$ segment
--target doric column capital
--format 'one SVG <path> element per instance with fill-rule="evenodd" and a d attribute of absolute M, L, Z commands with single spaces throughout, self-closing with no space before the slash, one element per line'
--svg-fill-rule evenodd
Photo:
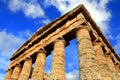
<path fill-rule="evenodd" d="M 67 43 L 64 38 L 60 37 L 56 39 L 53 43 L 53 44 L 57 42 L 62 41 L 66 46 Z"/>
<path fill-rule="evenodd" d="M 120 66 L 118 62 L 113 63 L 117 66 Z"/>
<path fill-rule="evenodd" d="M 94 46 L 99 45 L 102 47 L 104 47 L 104 46 L 100 40 L 99 39 L 95 39 L 97 40 L 94 40 L 93 44 Z"/>
<path fill-rule="evenodd" d="M 47 54 L 47 52 L 44 48 L 40 48 L 36 53 L 43 53 Z"/>
<path fill-rule="evenodd" d="M 24 59 L 24 61 L 32 60 L 32 58 L 30 57 L 26 57 L 28 58 Z"/>
<path fill-rule="evenodd" d="M 78 31 L 82 29 L 84 29 L 88 30 L 89 33 L 92 33 L 92 29 L 86 24 L 83 24 L 79 26 L 80 27 L 75 28 L 74 32 L 75 32 L 76 35 Z"/>
<path fill-rule="evenodd" d="M 119 61 L 116 61 L 115 59 L 114 63 L 117 67 L 118 64 L 119 67 Z M 113 59 L 114 59 L 114 58 L 113 57 Z"/>
<path fill-rule="evenodd" d="M 21 67 L 21 65 L 22 64 L 18 63 L 13 67 Z"/>
<path fill-rule="evenodd" d="M 10 68 L 9 68 L 5 71 L 7 72 L 12 71 L 10 72 L 14 71 Z"/>
<path fill-rule="evenodd" d="M 6 72 L 10 71 L 14 71 L 10 68 L 9 67 L 6 71 Z"/>

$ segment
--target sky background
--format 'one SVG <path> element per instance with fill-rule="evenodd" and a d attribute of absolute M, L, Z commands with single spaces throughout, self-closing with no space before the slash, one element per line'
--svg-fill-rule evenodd
<path fill-rule="evenodd" d="M 120 57 L 120 19 L 120 0 L 0 0 L 0 80 L 3 80 L 3 78 L 5 75 L 5 71 L 10 63 L 9 58 L 31 35 L 38 29 L 43 26 L 71 10 L 80 4 L 83 3 L 90 13 L 92 17 L 95 21 L 100 27 L 104 34 L 107 38 L 111 44 L 118 54 Z M 75 39 L 71 41 L 69 46 L 67 47 L 66 48 L 66 79 L 69 80 L 79 80 L 78 69 L 79 71 L 78 63 L 77 48 L 76 39 Z M 47 57 L 47 61 L 45 69 L 45 72 L 49 73 L 50 72 L 52 57 L 52 55 L 51 55 Z"/>

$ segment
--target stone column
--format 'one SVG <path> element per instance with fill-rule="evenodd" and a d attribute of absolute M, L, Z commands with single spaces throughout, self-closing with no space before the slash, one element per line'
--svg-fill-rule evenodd
<path fill-rule="evenodd" d="M 22 70 L 20 76 L 18 80 L 28 80 L 29 78 L 32 66 L 32 59 L 29 57 L 25 59 Z"/>
<path fill-rule="evenodd" d="M 86 28 L 88 26 L 82 26 L 77 30 L 76 34 L 78 47 L 79 62 L 80 72 L 79 70 L 80 74 L 80 80 L 100 80 L 101 78 L 101 77 L 98 67 L 97 61 L 95 55 L 94 49 L 93 46 L 89 32 Z"/>
<path fill-rule="evenodd" d="M 11 77 L 11 80 L 18 80 L 21 70 L 21 65 L 20 64 L 16 64 L 14 68 L 14 70 Z"/>
<path fill-rule="evenodd" d="M 106 54 L 108 55 L 105 55 L 107 60 L 107 62 L 111 71 L 116 71 L 115 66 L 113 62 L 110 54 Z"/>
<path fill-rule="evenodd" d="M 31 80 L 43 80 L 44 76 L 44 70 L 46 59 L 46 51 L 43 49 L 42 49 L 38 51 L 37 54 L 37 55 L 34 67 L 32 75 Z"/>
<path fill-rule="evenodd" d="M 50 80 L 66 80 L 65 77 L 65 41 L 64 40 L 60 38 L 61 39 L 57 39 L 54 43 L 54 48 L 53 53 L 54 51 L 53 55 L 52 62 L 52 68 L 51 73 Z"/>
<path fill-rule="evenodd" d="M 101 42 L 99 40 L 95 40 L 94 43 L 94 48 L 96 57 L 99 67 L 100 72 L 103 80 L 112 80 L 111 76 L 110 75 L 110 70 L 107 63 L 105 56 L 103 52 L 102 46 L 103 46 Z"/>
<path fill-rule="evenodd" d="M 8 69 L 6 72 L 6 76 L 5 76 L 4 80 L 10 80 L 13 70 L 12 69 Z"/>
<path fill-rule="evenodd" d="M 112 78 L 112 80 L 119 80 L 120 78 L 120 76 L 117 72 L 114 64 L 112 60 L 112 55 L 111 57 L 110 53 L 106 53 L 105 57 L 106 56 L 108 66 L 109 66 Z"/>

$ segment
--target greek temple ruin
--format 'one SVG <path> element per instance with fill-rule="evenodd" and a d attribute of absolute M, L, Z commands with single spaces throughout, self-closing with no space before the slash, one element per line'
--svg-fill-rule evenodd
<path fill-rule="evenodd" d="M 79 6 L 60 17 L 50 23 L 39 29 L 18 49 L 10 58 L 11 63 L 6 71 L 6 75 L 4 79 L 5 80 L 66 80 L 65 71 L 65 47 L 70 45 L 69 42 L 74 39 L 76 38 L 77 39 L 76 43 L 78 46 L 78 50 L 79 68 L 79 72 L 80 80 L 120 80 L 120 58 L 110 44 L 100 29 L 91 17 L 89 13 L 82 3 Z M 46 57 L 49 56 L 51 51 L 53 51 L 51 70 L 50 75 L 44 73 L 44 70 L 46 62 Z"/>

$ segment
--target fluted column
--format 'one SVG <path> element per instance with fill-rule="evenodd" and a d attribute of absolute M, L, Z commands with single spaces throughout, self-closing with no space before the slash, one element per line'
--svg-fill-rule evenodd
<path fill-rule="evenodd" d="M 32 59 L 29 57 L 25 59 L 22 70 L 20 76 L 18 80 L 28 80 L 29 78 L 32 66 Z"/>
<path fill-rule="evenodd" d="M 54 51 L 53 55 L 52 62 L 52 69 L 51 73 L 50 80 L 66 80 L 65 77 L 65 41 L 64 40 L 60 38 L 61 39 L 57 39 L 54 43 L 54 48 L 53 53 Z"/>
<path fill-rule="evenodd" d="M 76 34 L 78 46 L 78 52 L 79 58 L 79 62 L 80 72 L 79 70 L 80 76 L 80 80 L 97 80 L 101 79 L 101 77 L 98 67 L 97 61 L 95 55 L 94 49 L 92 44 L 91 39 L 89 32 L 86 28 L 86 26 L 82 26 L 84 27 L 80 27 L 77 31 Z"/>
<path fill-rule="evenodd" d="M 13 70 L 12 69 L 8 69 L 6 72 L 6 76 L 5 76 L 4 80 L 10 80 Z"/>
<path fill-rule="evenodd" d="M 96 57 L 99 67 L 100 72 L 103 80 L 111 80 L 112 79 L 110 75 L 110 70 L 107 63 L 104 53 L 103 54 L 102 44 L 99 40 L 95 40 L 94 43 L 94 48 Z"/>
<path fill-rule="evenodd" d="M 11 80 L 18 80 L 21 70 L 21 65 L 20 64 L 16 64 L 13 71 L 11 78 Z"/>
<path fill-rule="evenodd" d="M 34 67 L 32 75 L 31 80 L 43 80 L 44 76 L 44 70 L 46 59 L 46 51 L 43 49 L 42 49 L 38 51 L 37 54 L 37 55 Z"/>

